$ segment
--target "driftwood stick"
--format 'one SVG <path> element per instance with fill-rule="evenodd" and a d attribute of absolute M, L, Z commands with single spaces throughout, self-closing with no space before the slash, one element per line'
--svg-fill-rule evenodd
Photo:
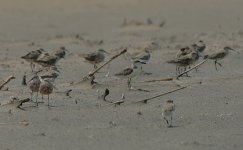
<path fill-rule="evenodd" d="M 11 77 L 7 77 L 9 78 L 0 85 L 0 90 L 9 82 L 13 79 L 15 79 L 15 77 L 13 76 L 9 76 Z"/>
<path fill-rule="evenodd" d="M 147 83 L 150 82 L 154 82 L 167 81 L 172 81 L 173 79 L 173 77 L 167 77 L 169 78 L 156 79 L 143 81 L 141 81 Z"/>
<path fill-rule="evenodd" d="M 106 65 L 112 61 L 116 58 L 123 54 L 127 52 L 127 49 L 125 49 L 119 53 L 115 55 L 111 58 L 109 59 L 111 60 L 109 60 L 103 64 L 95 70 L 93 72 L 89 73 L 90 74 L 85 77 L 91 77 L 92 76 Z"/>
<path fill-rule="evenodd" d="M 177 76 L 176 78 L 178 79 L 180 77 L 184 74 L 189 72 L 195 68 L 200 66 L 208 60 L 208 58 L 204 60 L 199 63 L 193 67 L 185 71 L 178 75 Z"/>
<path fill-rule="evenodd" d="M 121 100 L 113 102 L 109 101 L 105 101 L 109 103 L 100 107 L 103 107 L 113 105 L 115 106 L 120 105 L 125 102 L 124 100 Z"/>
<path fill-rule="evenodd" d="M 154 99 L 158 97 L 160 97 L 174 92 L 177 91 L 181 90 L 187 87 L 188 86 L 184 86 L 179 88 L 163 93 L 158 95 L 148 98 L 134 102 L 131 103 L 139 103 L 140 102 L 147 103 L 147 101 Z"/>

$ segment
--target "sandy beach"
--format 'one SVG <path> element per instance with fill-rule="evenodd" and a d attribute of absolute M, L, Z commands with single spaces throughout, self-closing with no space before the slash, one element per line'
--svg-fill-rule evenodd
<path fill-rule="evenodd" d="M 57 63 L 60 74 L 55 81 L 56 88 L 50 96 L 50 104 L 55 107 L 47 107 L 47 96 L 44 96 L 44 102 L 37 107 L 31 102 L 25 103 L 21 106 L 24 110 L 18 109 L 12 105 L 0 106 L 0 150 L 98 150 L 149 150 L 168 149 L 203 150 L 208 149 L 219 150 L 243 150 L 243 103 L 242 99 L 243 69 L 243 21 L 242 12 L 243 1 L 239 0 L 230 1 L 226 0 L 126 0 L 121 1 L 115 0 L 54 0 L 50 1 L 46 0 L 39 1 L 35 0 L 0 0 L 0 80 L 4 80 L 11 75 L 15 77 L 0 92 L 1 97 L 0 104 L 14 96 L 23 99 L 30 97 L 30 88 L 21 84 L 24 73 L 29 81 L 32 75 L 29 62 L 19 58 L 29 52 L 41 48 L 49 52 L 64 45 L 68 50 L 66 57 Z M 151 59 L 142 69 L 153 74 L 149 75 L 141 74 L 131 80 L 134 88 L 143 90 L 128 90 L 126 79 L 121 79 L 113 75 L 131 64 L 124 55 L 119 57 L 103 68 L 95 76 L 95 81 L 100 84 L 92 88 L 88 83 L 74 84 L 78 82 L 91 71 L 93 71 L 93 65 L 84 61 L 82 55 L 101 49 L 105 50 L 110 53 L 105 61 L 126 48 L 129 53 L 140 52 L 145 46 L 149 46 L 151 42 L 156 43 L 157 47 L 151 47 Z M 228 46 L 236 51 L 229 52 L 227 57 L 219 61 L 222 65 L 216 72 L 213 60 L 209 60 L 199 67 L 197 72 L 194 70 L 189 73 L 190 77 L 182 77 L 177 80 L 159 82 L 144 82 L 150 80 L 157 80 L 165 78 L 175 77 L 176 65 L 165 63 L 169 60 L 173 59 L 179 49 L 202 39 L 206 44 L 205 52 Z M 173 115 L 173 128 L 168 128 L 161 115 L 163 102 L 169 99 L 174 100 L 175 108 Z M 151 100 L 146 104 L 142 103 L 130 104 L 133 102 L 154 96 L 183 86 L 188 88 Z M 113 102 L 121 100 L 122 93 L 125 97 L 124 103 L 117 106 L 112 105 L 98 98 L 107 87 L 110 91 L 107 99 Z M 72 90 L 69 97 L 64 92 L 68 90 Z M 35 69 L 42 68 L 37 64 Z M 109 70 L 109 77 L 105 76 Z M 202 61 L 201 57 L 198 62 Z"/>

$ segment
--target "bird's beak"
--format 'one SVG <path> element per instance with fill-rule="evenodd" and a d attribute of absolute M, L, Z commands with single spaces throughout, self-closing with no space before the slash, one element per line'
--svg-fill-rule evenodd
<path fill-rule="evenodd" d="M 146 64 L 146 63 L 141 61 L 140 63 L 142 64 Z"/>

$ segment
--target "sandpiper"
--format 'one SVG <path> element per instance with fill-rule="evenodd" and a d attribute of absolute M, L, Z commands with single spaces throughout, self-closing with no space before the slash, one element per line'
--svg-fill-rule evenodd
<path fill-rule="evenodd" d="M 167 61 L 167 63 L 171 63 L 176 65 L 176 74 L 179 74 L 180 72 L 180 67 L 184 67 L 184 70 L 186 70 L 186 67 L 196 62 L 199 58 L 198 52 L 196 51 L 192 51 L 192 52 L 186 55 L 182 55 L 178 58 L 171 60 Z"/>
<path fill-rule="evenodd" d="M 206 44 L 201 40 L 200 40 L 196 43 L 192 44 L 192 47 L 197 50 L 197 51 L 201 53 L 202 52 L 206 49 Z"/>
<path fill-rule="evenodd" d="M 69 51 L 63 46 L 61 47 L 57 50 L 53 52 L 53 55 L 59 57 L 60 58 L 64 58 L 66 54 L 66 51 Z"/>
<path fill-rule="evenodd" d="M 83 56 L 86 61 L 94 65 L 94 68 L 97 68 L 97 64 L 98 64 L 104 61 L 105 59 L 105 54 L 109 54 L 109 53 L 102 49 L 100 49 L 96 52 L 93 52 L 89 54 L 84 54 L 84 56 Z"/>
<path fill-rule="evenodd" d="M 149 50 L 145 50 L 143 51 L 137 55 L 132 57 L 132 61 L 135 62 L 133 61 L 139 60 L 140 62 L 144 62 L 145 64 L 149 62 L 147 61 L 149 61 L 151 56 Z M 145 73 L 145 74 L 149 74 L 148 75 L 152 73 L 150 73 L 144 72 L 142 66 L 141 64 L 141 71 Z"/>
<path fill-rule="evenodd" d="M 217 61 L 226 57 L 228 55 L 229 51 L 230 50 L 234 51 L 235 50 L 231 48 L 226 46 L 227 47 L 225 47 L 222 49 L 215 51 L 211 53 L 206 54 L 204 57 L 205 59 L 208 58 L 214 60 L 215 66 L 216 71 L 217 69 L 217 63 L 221 68 L 222 64 Z"/>
<path fill-rule="evenodd" d="M 131 67 L 127 68 L 120 72 L 115 74 L 115 76 L 117 76 L 123 78 L 128 78 L 128 81 L 127 82 L 129 90 L 133 89 L 132 88 L 131 83 L 131 79 L 137 75 L 141 72 L 141 68 L 140 70 L 142 64 L 146 64 L 144 62 L 138 60 L 134 61 L 134 62 Z"/>
<path fill-rule="evenodd" d="M 173 127 L 172 124 L 172 112 L 175 111 L 175 103 L 174 105 L 173 100 L 167 100 L 162 106 L 162 116 L 163 118 L 166 122 L 168 127 Z M 170 119 L 170 124 L 169 122 Z"/>
<path fill-rule="evenodd" d="M 50 106 L 49 103 L 49 95 L 53 92 L 53 88 L 55 88 L 55 87 L 52 82 L 48 80 L 48 77 L 47 79 L 43 79 L 39 76 L 38 76 L 41 82 L 40 85 L 39 91 L 42 95 L 42 102 L 43 100 L 43 95 L 47 95 L 48 97 L 48 106 Z"/>
<path fill-rule="evenodd" d="M 58 61 L 58 60 L 62 59 L 58 56 L 48 55 L 46 55 L 42 57 L 37 59 L 36 61 L 35 59 L 35 63 L 36 63 L 44 67 L 48 67 L 55 66 Z"/>
<path fill-rule="evenodd" d="M 32 97 L 33 99 L 33 93 L 36 92 L 37 93 L 36 98 L 36 105 L 38 105 L 38 94 L 41 81 L 40 80 L 38 76 L 36 75 L 35 75 L 28 81 L 28 85 L 31 91 L 31 101 L 33 101 Z"/>
<path fill-rule="evenodd" d="M 38 58 L 39 56 L 45 52 L 41 47 L 40 49 L 36 50 L 30 52 L 24 56 L 21 57 L 21 58 L 26 60 L 26 61 L 30 62 L 30 66 L 33 73 L 34 64 L 32 63 L 35 62 Z"/>

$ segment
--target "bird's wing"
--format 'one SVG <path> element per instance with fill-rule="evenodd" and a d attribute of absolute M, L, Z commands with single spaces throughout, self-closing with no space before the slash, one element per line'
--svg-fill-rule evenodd
<path fill-rule="evenodd" d="M 128 68 L 124 69 L 124 70 L 120 72 L 115 74 L 117 76 L 123 76 L 130 75 L 133 71 L 133 69 L 131 68 Z"/>
<path fill-rule="evenodd" d="M 222 58 L 226 55 L 225 51 L 220 51 L 216 52 L 213 53 L 209 54 L 208 53 L 208 57 L 212 59 L 221 58 Z"/>
<path fill-rule="evenodd" d="M 94 61 L 96 59 L 97 53 L 95 52 L 93 53 L 92 53 L 84 55 L 84 58 L 89 61 Z"/>

